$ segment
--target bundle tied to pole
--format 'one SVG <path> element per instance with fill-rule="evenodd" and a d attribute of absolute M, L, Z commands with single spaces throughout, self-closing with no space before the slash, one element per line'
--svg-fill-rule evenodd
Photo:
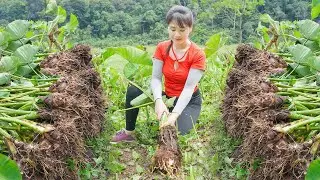
<path fill-rule="evenodd" d="M 160 128 L 160 132 L 158 138 L 158 144 L 157 149 L 153 158 L 153 171 L 158 170 L 163 173 L 173 176 L 179 171 L 181 167 L 182 155 L 180 148 L 178 144 L 178 138 L 177 131 L 176 127 L 169 125 L 161 127 Z M 167 119 L 167 115 L 168 114 L 164 113 L 161 119 L 161 123 L 165 122 Z"/>

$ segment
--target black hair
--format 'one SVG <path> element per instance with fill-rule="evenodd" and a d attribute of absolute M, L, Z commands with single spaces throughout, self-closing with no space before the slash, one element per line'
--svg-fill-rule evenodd
<path fill-rule="evenodd" d="M 186 24 L 188 27 L 192 27 L 193 25 L 194 18 L 193 17 L 192 11 L 188 8 L 184 6 L 178 5 L 174 5 L 176 6 L 171 7 L 169 11 L 167 13 L 166 18 L 167 24 L 171 23 L 172 21 L 176 21 L 179 26 L 179 27 L 183 28 Z"/>
<path fill-rule="evenodd" d="M 184 6 L 178 5 L 174 5 L 176 6 L 171 7 L 167 13 L 166 18 L 167 24 L 169 24 L 173 21 L 178 22 L 176 23 L 180 26 L 179 27 L 183 28 L 186 26 L 190 27 L 190 29 L 193 25 L 194 20 L 192 11 L 188 8 Z M 171 42 L 167 49 L 167 54 L 169 54 L 170 49 L 172 45 L 172 40 Z"/>

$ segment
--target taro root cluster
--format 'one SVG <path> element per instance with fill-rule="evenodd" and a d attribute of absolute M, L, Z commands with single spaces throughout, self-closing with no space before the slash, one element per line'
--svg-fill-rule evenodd
<path fill-rule="evenodd" d="M 54 131 L 37 136 L 32 144 L 20 143 L 15 143 L 17 152 L 14 156 L 15 160 L 19 163 L 25 179 L 78 179 L 78 175 L 76 174 L 77 166 L 81 163 L 89 160 L 86 154 L 87 151 L 84 143 L 84 139 L 98 135 L 101 130 L 104 117 L 104 98 L 99 76 L 94 70 L 91 61 L 90 48 L 87 46 L 79 45 L 68 51 L 58 53 L 47 58 L 40 65 L 42 72 L 49 75 L 56 75 L 61 76 L 59 80 L 48 89 L 52 93 L 44 99 L 45 107 L 39 111 L 41 121 L 49 123 L 54 126 Z M 74 164 L 73 167 L 69 164 Z"/>
<path fill-rule="evenodd" d="M 243 142 L 233 155 L 237 160 L 253 164 L 257 160 L 261 161 L 259 168 L 250 172 L 250 179 L 303 179 L 307 166 L 311 159 L 309 151 L 310 145 L 306 143 L 296 143 L 288 136 L 274 131 L 273 127 L 277 124 L 285 123 L 289 121 L 289 112 L 282 107 L 286 99 L 275 94 L 278 88 L 267 80 L 271 75 L 283 72 L 287 66 L 285 61 L 269 52 L 258 50 L 248 45 L 239 45 L 235 57 L 236 61 L 227 78 L 227 85 L 222 106 L 223 118 L 228 134 L 236 138 L 242 138 Z"/>
<path fill-rule="evenodd" d="M 178 140 L 177 131 L 175 127 L 171 126 L 165 126 L 160 129 L 160 133 L 158 137 L 158 146 L 155 154 L 153 158 L 153 170 L 158 170 L 163 173 L 173 176 L 178 172 L 181 167 L 182 155 L 178 144 Z"/>

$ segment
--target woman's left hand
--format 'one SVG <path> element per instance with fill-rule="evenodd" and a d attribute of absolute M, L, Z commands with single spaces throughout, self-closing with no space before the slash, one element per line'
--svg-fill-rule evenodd
<path fill-rule="evenodd" d="M 167 121 L 164 122 L 160 124 L 160 128 L 170 125 L 174 127 L 175 127 L 175 124 L 179 116 L 179 114 L 177 113 L 169 113 L 167 120 Z"/>

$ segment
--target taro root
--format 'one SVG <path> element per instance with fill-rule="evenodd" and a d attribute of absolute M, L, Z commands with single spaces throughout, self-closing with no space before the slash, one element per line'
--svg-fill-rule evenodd
<path fill-rule="evenodd" d="M 153 170 L 158 170 L 162 172 L 163 173 L 168 174 L 171 176 L 175 175 L 180 169 L 181 167 L 182 156 L 178 143 L 177 131 L 175 127 L 168 125 L 170 126 L 161 127 L 160 132 L 158 139 L 158 146 L 155 154 L 153 158 Z"/>
<path fill-rule="evenodd" d="M 46 74 L 53 75 L 62 75 L 71 73 L 82 69 L 86 69 L 90 64 L 92 57 L 90 54 L 90 47 L 88 46 L 82 45 L 78 45 L 73 48 L 73 49 L 63 52 L 48 56 L 45 60 L 40 63 L 41 71 Z"/>
<path fill-rule="evenodd" d="M 66 119 L 60 122 L 55 124 L 56 129 L 53 131 L 45 134 L 35 139 L 33 143 L 29 144 L 21 142 L 15 142 L 17 153 L 13 157 L 18 163 L 23 173 L 24 179 L 44 179 L 44 177 L 48 178 L 59 179 L 77 179 L 77 175 L 75 171 L 71 171 L 66 162 L 67 159 L 72 159 L 76 163 L 85 162 L 84 154 L 85 150 L 84 141 L 73 122 L 66 122 Z"/>

